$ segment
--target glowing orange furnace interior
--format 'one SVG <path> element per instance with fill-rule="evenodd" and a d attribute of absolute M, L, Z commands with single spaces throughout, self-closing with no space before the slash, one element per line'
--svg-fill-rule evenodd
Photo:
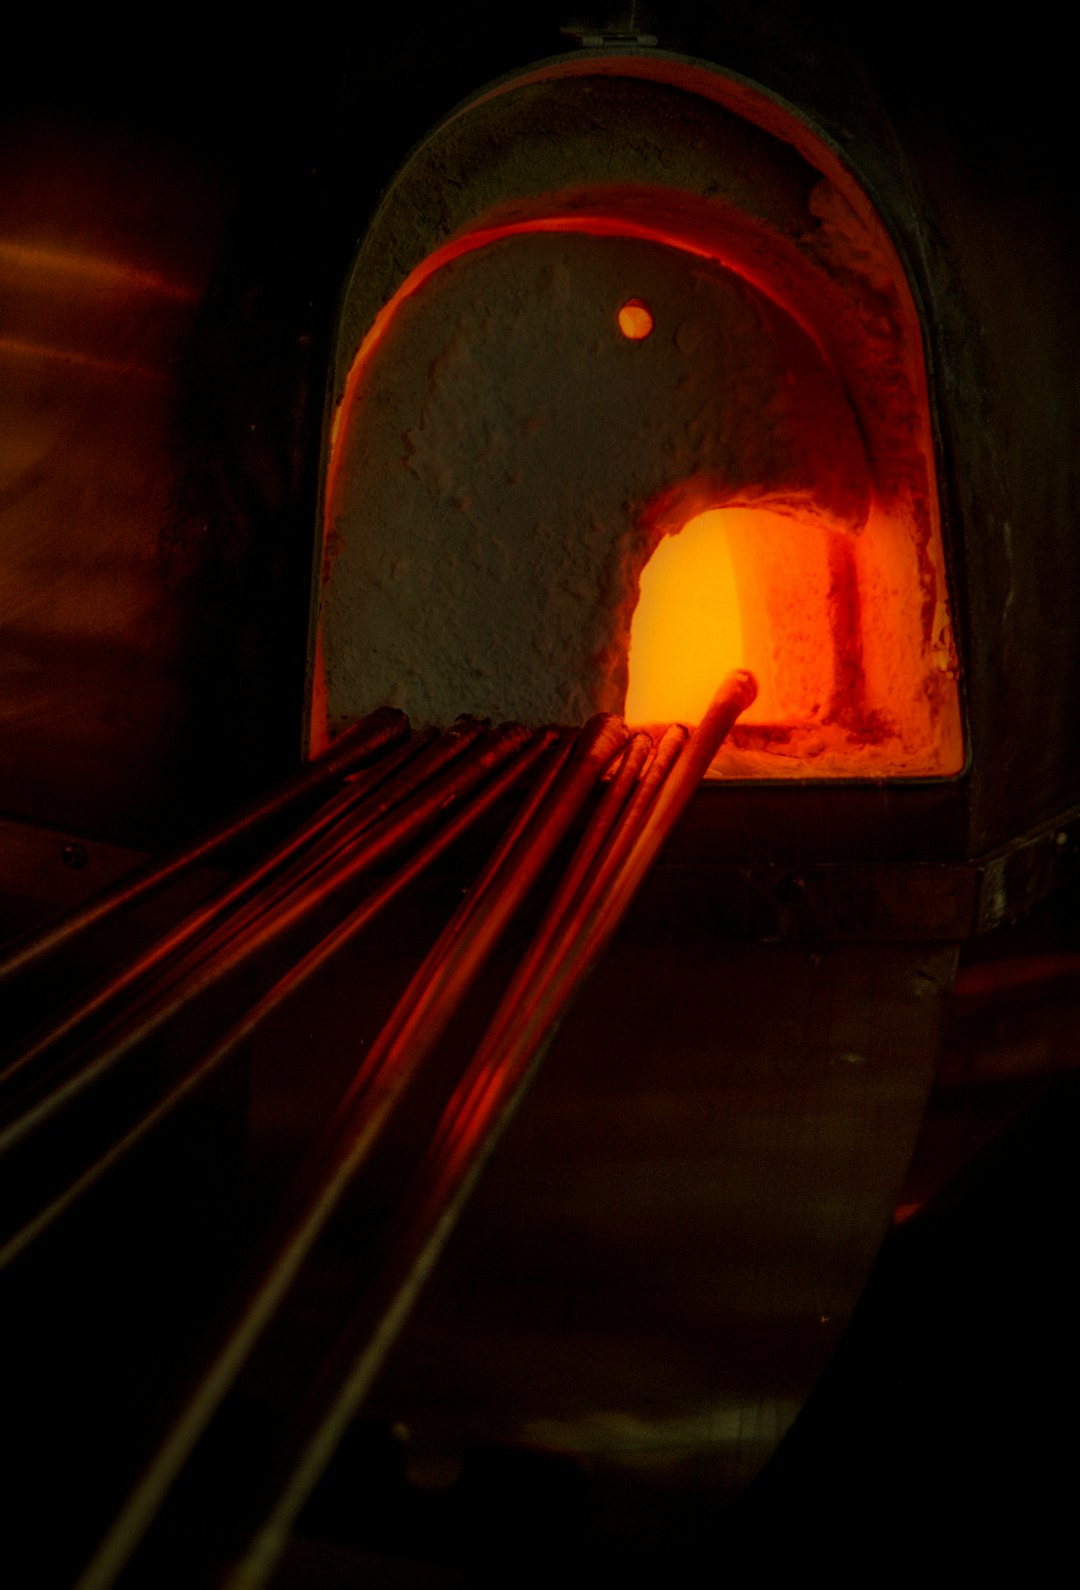
<path fill-rule="evenodd" d="M 571 398 L 597 360 L 624 358 L 597 335 L 588 368 L 580 330 L 562 330 L 602 278 L 586 275 L 575 300 L 573 239 L 604 240 L 606 270 L 618 280 L 620 246 L 628 264 L 603 320 L 627 358 L 661 358 L 681 336 L 692 367 L 690 340 L 653 295 L 636 293 L 634 247 L 647 242 L 664 268 L 681 270 L 700 299 L 706 269 L 721 269 L 723 291 L 738 295 L 800 347 L 809 377 L 781 369 L 779 396 L 760 406 L 773 426 L 791 388 L 788 432 L 806 431 L 790 487 L 770 454 L 760 482 L 737 471 L 756 443 L 743 441 L 739 467 L 708 468 L 626 506 L 623 661 L 590 708 L 622 708 L 631 724 L 695 723 L 721 677 L 734 666 L 752 670 L 761 690 L 711 771 L 730 778 L 952 776 L 963 766 L 963 746 L 917 321 L 896 263 L 898 351 L 838 349 L 837 333 L 769 281 L 758 259 L 753 273 L 688 231 L 679 236 L 621 215 L 547 216 L 476 229 L 439 249 L 414 270 L 379 313 L 355 355 L 334 421 L 328 470 L 324 569 L 312 712 L 312 744 L 340 723 L 389 699 L 420 721 L 452 715 L 409 698 L 425 671 L 458 679 L 455 710 L 520 717 L 553 715 L 551 709 L 493 695 L 484 671 L 513 675 L 495 660 L 498 646 L 475 642 L 476 622 L 446 617 L 444 638 L 433 638 L 432 606 L 456 603 L 455 557 L 463 559 L 462 602 L 487 585 L 489 606 L 514 608 L 513 581 L 549 533 L 541 512 L 512 521 L 522 467 L 508 450 L 500 496 L 484 500 L 488 456 L 504 446 L 507 381 L 487 349 L 484 327 L 500 308 L 479 272 L 494 250 L 509 282 L 524 243 L 550 251 L 538 282 L 553 282 L 549 309 L 523 288 L 506 323 L 513 331 L 550 310 L 547 353 L 539 333 L 527 345 L 537 413 L 545 416 L 553 381 L 570 383 Z M 398 430 L 405 468 L 379 454 L 378 415 L 414 371 L 401 352 L 428 305 L 431 309 L 426 387 L 417 381 L 415 424 Z M 815 381 L 831 383 L 850 408 L 866 480 L 860 507 L 839 506 L 847 463 L 830 464 L 831 422 L 814 416 Z M 402 685 L 378 683 L 381 636 L 407 631 L 417 659 L 398 668 Z M 423 464 L 428 498 L 442 492 L 427 548 L 406 491 Z M 440 381 L 447 383 L 460 431 L 433 451 Z M 487 409 L 469 432 L 453 371 L 472 362 L 469 402 Z M 478 272 L 468 318 L 450 314 L 469 268 Z M 539 566 L 535 583 L 542 620 L 554 610 Z M 657 388 L 655 432 L 660 434 L 673 399 Z M 628 476 L 640 450 L 628 421 L 624 445 Z M 582 537 L 571 510 L 563 536 L 573 556 Z M 615 367 L 608 386 L 635 381 L 633 365 Z M 590 421 L 608 398 L 581 405 Z M 582 519 L 588 522 L 590 484 L 581 491 Z M 558 457 L 544 459 L 546 492 Z M 400 618 L 381 616 L 396 601 Z"/>

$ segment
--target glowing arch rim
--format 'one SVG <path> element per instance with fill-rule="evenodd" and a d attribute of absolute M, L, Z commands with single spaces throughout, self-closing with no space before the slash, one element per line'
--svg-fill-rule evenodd
<path fill-rule="evenodd" d="M 566 216 L 535 217 L 516 222 L 477 228 L 440 246 L 417 265 L 377 313 L 354 356 L 331 422 L 325 496 L 327 510 L 335 495 L 337 457 L 343 424 L 354 407 L 356 392 L 364 372 L 401 305 L 417 293 L 432 276 L 457 259 L 510 237 L 542 233 L 621 238 L 655 243 L 713 263 L 747 283 L 791 319 L 809 336 L 831 371 L 835 367 L 815 328 L 789 300 L 777 294 L 773 285 L 745 269 L 742 262 L 683 235 L 619 217 L 585 213 Z"/>

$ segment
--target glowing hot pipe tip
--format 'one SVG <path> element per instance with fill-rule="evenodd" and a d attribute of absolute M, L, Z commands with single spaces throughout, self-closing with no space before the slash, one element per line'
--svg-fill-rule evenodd
<path fill-rule="evenodd" d="M 657 802 L 656 812 L 649 820 L 660 820 L 660 815 L 669 806 L 682 809 L 705 774 L 737 719 L 755 699 L 758 689 L 755 676 L 746 669 L 737 669 L 728 673 L 715 693 L 705 713 L 692 733 L 678 762 L 677 776 L 669 781 Z M 662 821 L 674 821 L 675 817 L 669 814 Z M 648 856 L 641 865 L 648 866 Z"/>
<path fill-rule="evenodd" d="M 706 758 L 705 767 L 717 752 L 736 720 L 754 701 L 758 693 L 757 681 L 752 673 L 744 669 L 737 669 L 728 673 L 715 693 L 707 710 L 691 736 L 690 749 L 703 748 Z"/>
<path fill-rule="evenodd" d="M 751 705 L 758 695 L 758 683 L 753 673 L 745 669 L 736 669 L 729 674 L 720 686 L 718 694 L 730 699 L 737 707 L 739 712 L 743 711 Z"/>

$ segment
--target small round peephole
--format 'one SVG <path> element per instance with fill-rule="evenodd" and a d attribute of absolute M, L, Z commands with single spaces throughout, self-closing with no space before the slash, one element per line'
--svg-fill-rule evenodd
<path fill-rule="evenodd" d="M 639 341 L 648 337 L 653 330 L 654 318 L 648 306 L 641 299 L 628 299 L 618 311 L 617 320 L 620 331 L 628 340 Z"/>

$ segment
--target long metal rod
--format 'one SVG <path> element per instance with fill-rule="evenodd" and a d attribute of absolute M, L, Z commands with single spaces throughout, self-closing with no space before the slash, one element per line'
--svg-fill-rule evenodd
<path fill-rule="evenodd" d="M 420 1059 L 433 1048 L 508 922 L 535 883 L 600 778 L 626 740 L 627 731 L 620 720 L 602 715 L 585 727 L 575 753 L 534 812 L 525 814 L 493 856 L 472 890 L 413 979 L 342 1102 L 346 1140 L 365 1141 L 384 1089 L 401 1092 L 401 1078 L 414 1074 Z"/>
<path fill-rule="evenodd" d="M 435 735 L 417 736 L 395 748 L 334 794 L 302 825 L 229 884 L 150 943 L 122 966 L 104 977 L 4 1056 L 0 1068 L 0 1096 L 24 1085 L 56 1049 L 78 1037 L 92 1020 L 99 1018 L 157 970 L 224 919 L 300 854 L 315 849 L 315 841 L 341 823 L 363 800 L 375 818 L 380 813 L 370 795 L 431 742 Z"/>
<path fill-rule="evenodd" d="M 617 719 L 603 718 L 588 724 L 567 764 L 515 822 L 512 840 L 503 844 L 428 955 L 354 1078 L 332 1139 L 314 1156 L 308 1175 L 302 1179 L 299 1211 L 238 1309 L 235 1321 L 86 1569 L 75 1590 L 107 1590 L 128 1562 L 190 1455 L 298 1275 L 302 1265 L 380 1135 L 392 1111 L 454 1013 L 508 923 L 626 737 L 626 729 Z"/>
<path fill-rule="evenodd" d="M 47 963 L 58 950 L 69 945 L 111 917 L 138 904 L 198 866 L 214 859 L 230 846 L 291 811 L 352 768 L 374 759 L 409 733 L 408 721 L 403 713 L 387 708 L 376 712 L 337 738 L 323 754 L 268 791 L 262 793 L 207 829 L 188 844 L 131 872 L 79 907 L 15 943 L 0 958 L 0 987 Z"/>
<path fill-rule="evenodd" d="M 177 1107 L 230 1059 L 270 1016 L 301 991 L 317 974 L 351 944 L 393 900 L 453 845 L 507 794 L 557 742 L 557 730 L 538 730 L 529 744 L 418 850 L 394 875 L 378 888 L 286 974 L 204 1056 L 186 1070 L 173 1086 L 102 1154 L 0 1247 L 0 1272 L 9 1265 L 158 1127 Z"/>
<path fill-rule="evenodd" d="M 276 940 L 288 933 L 363 872 L 385 861 L 471 792 L 525 744 L 529 732 L 517 725 L 508 725 L 490 733 L 372 830 L 366 832 L 323 873 L 295 893 L 274 912 L 260 917 L 246 932 L 224 943 L 139 1009 L 136 1020 L 95 1047 L 76 1066 L 0 1128 L 0 1155 L 8 1153 L 73 1103 L 197 997 L 203 995 Z"/>
<path fill-rule="evenodd" d="M 332 1356 L 325 1377 L 322 1410 L 264 1519 L 226 1580 L 222 1590 L 260 1590 L 271 1575 L 299 1515 L 389 1353 L 447 1241 L 479 1172 L 494 1146 L 494 1136 L 485 1139 L 477 1105 L 498 1105 L 490 1084 L 490 1056 L 513 1042 L 515 1018 L 534 992 L 535 979 L 561 950 L 567 918 L 603 865 L 605 840 L 610 851 L 624 848 L 626 836 L 639 832 L 645 814 L 686 744 L 687 730 L 673 725 L 654 752 L 648 735 L 632 743 L 590 826 L 583 837 L 533 939 L 482 1039 L 481 1045 L 447 1105 L 423 1163 L 415 1177 L 392 1244 L 358 1311 L 360 1320 L 344 1331 L 345 1353 Z M 457 1198 L 447 1189 L 448 1169 L 466 1169 Z M 359 1353 L 347 1345 L 359 1336 L 364 1343 Z M 644 779 L 640 777 L 642 762 L 652 751 Z M 321 1400 L 317 1388 L 310 1399 L 316 1408 Z M 472 1149 L 476 1163 L 461 1161 Z M 342 1355 L 347 1365 L 344 1377 L 339 1370 Z"/>
<path fill-rule="evenodd" d="M 301 1510 L 378 1373 L 446 1243 L 483 1168 L 521 1100 L 571 1000 L 615 932 L 664 840 L 668 837 L 736 718 L 755 699 L 757 682 L 741 670 L 727 677 L 687 745 L 668 731 L 636 793 L 622 811 L 604 856 L 597 862 L 599 845 L 587 834 L 475 1056 L 448 1104 L 410 1196 L 400 1234 L 375 1285 L 380 1302 L 364 1345 L 330 1399 L 266 1518 L 226 1581 L 224 1590 L 260 1590 L 268 1581 Z"/>
<path fill-rule="evenodd" d="M 404 802 L 474 744 L 488 728 L 484 722 L 463 717 L 449 730 L 438 736 L 435 730 L 419 731 L 424 754 L 412 759 L 380 792 L 372 790 L 367 781 L 378 771 L 377 767 L 350 777 L 335 800 L 340 806 L 327 828 L 234 919 L 236 925 L 243 927 L 268 911 L 276 909 L 280 901 L 319 873 L 327 864 L 333 862 L 364 832 Z M 518 726 L 503 724 L 497 732 L 521 733 Z M 351 786 L 356 783 L 361 799 L 353 798 Z M 390 756 L 400 756 L 408 747 L 402 747 Z M 231 937 L 234 924 L 230 923 L 227 930 Z"/>
<path fill-rule="evenodd" d="M 658 793 L 670 775 L 687 742 L 688 730 L 678 724 L 669 726 L 655 747 L 647 734 L 631 765 L 620 770 L 620 779 L 610 793 L 611 798 L 597 813 L 593 826 L 583 838 L 516 973 L 483 1038 L 484 1052 L 496 1051 L 519 1018 L 523 1000 L 538 1006 L 545 990 L 563 973 L 567 920 L 579 920 L 589 898 L 599 898 L 610 882 L 613 866 L 640 829 Z M 628 774 L 632 766 L 637 774 L 629 788 L 620 788 L 623 774 Z"/>
<path fill-rule="evenodd" d="M 514 980 L 469 1071 L 475 1080 L 505 1062 L 499 1059 L 502 1048 L 535 1056 L 554 1034 L 562 1014 L 613 936 L 665 840 L 670 834 L 738 716 L 751 704 L 758 690 L 753 675 L 738 669 L 725 679 L 708 710 L 683 749 L 676 739 L 679 729 L 668 730 L 620 822 L 606 853 L 577 893 L 560 892 L 540 933 L 546 940 L 545 953 L 532 957 L 531 974 Z M 489 1082 L 475 1082 L 484 1098 L 488 1096 Z"/>
<path fill-rule="evenodd" d="M 323 848 L 315 843 L 322 835 L 325 847 L 339 848 L 375 821 L 468 747 L 482 730 L 478 723 L 466 730 L 454 730 L 433 745 L 434 731 L 414 737 L 389 752 L 333 796 L 307 821 L 216 895 L 182 919 L 116 971 L 103 978 L 5 1058 L 0 1074 L 0 1098 L 14 1087 L 22 1087 L 62 1045 L 70 1043 L 94 1020 L 107 1012 L 189 944 L 204 940 L 207 933 L 278 873 L 273 899 L 280 897 L 283 870 L 300 855 L 305 873 L 311 873 L 322 858 Z M 268 897 L 256 904 L 253 916 L 262 915 L 271 903 Z M 357 826 L 356 808 L 362 808 L 362 819 Z"/>

